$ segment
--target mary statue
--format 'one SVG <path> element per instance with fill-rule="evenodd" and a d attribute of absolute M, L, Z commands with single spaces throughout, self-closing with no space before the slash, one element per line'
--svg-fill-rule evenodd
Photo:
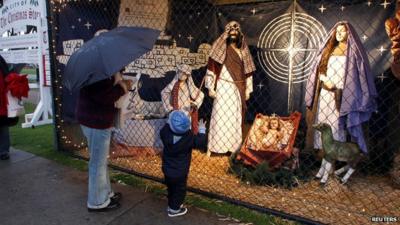
<path fill-rule="evenodd" d="M 314 131 L 311 125 L 315 123 L 325 122 L 332 127 L 334 139 L 340 141 L 347 141 L 345 136 L 350 135 L 352 140 L 357 143 L 363 153 L 367 153 L 367 148 L 362 129 L 362 124 L 370 119 L 371 115 L 376 109 L 376 99 L 377 94 L 367 55 L 357 34 L 351 24 L 345 21 L 337 23 L 331 30 L 327 38 L 320 49 L 315 62 L 316 62 L 308 78 L 306 87 L 305 100 L 307 108 L 307 129 L 306 148 L 322 149 L 320 133 Z"/>

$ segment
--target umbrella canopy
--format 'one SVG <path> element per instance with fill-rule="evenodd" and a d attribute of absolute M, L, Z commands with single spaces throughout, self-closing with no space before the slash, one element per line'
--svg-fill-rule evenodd
<path fill-rule="evenodd" d="M 79 89 L 82 87 L 96 82 L 108 78 L 133 61 L 152 49 L 154 44 L 160 33 L 160 31 L 148 28 L 130 27 L 117 27 L 115 29 L 102 33 L 83 44 L 81 48 L 72 54 L 66 66 L 64 73 L 63 85 L 69 90 L 72 91 Z"/>

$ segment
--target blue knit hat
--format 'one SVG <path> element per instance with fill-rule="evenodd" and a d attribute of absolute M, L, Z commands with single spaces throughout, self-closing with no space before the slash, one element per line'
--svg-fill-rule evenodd
<path fill-rule="evenodd" d="M 182 134 L 186 132 L 190 129 L 191 124 L 189 119 L 187 115 L 182 111 L 178 110 L 173 110 L 169 115 L 168 122 L 170 127 L 173 132 L 178 134 Z"/>

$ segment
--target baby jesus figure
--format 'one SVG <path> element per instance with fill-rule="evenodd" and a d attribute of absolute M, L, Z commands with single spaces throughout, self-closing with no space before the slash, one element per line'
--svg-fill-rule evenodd
<path fill-rule="evenodd" d="M 270 117 L 266 116 L 262 116 L 256 119 L 254 129 L 250 134 L 249 147 L 254 150 L 280 150 L 282 146 L 281 141 L 284 136 L 284 130 L 281 125 L 281 122 L 279 118 L 274 115 Z"/>
<path fill-rule="evenodd" d="M 265 125 L 267 123 L 264 123 L 263 127 L 261 127 L 263 130 L 267 131 L 264 137 L 261 142 L 262 146 L 263 149 L 265 149 L 280 150 L 281 146 L 280 141 L 281 141 L 283 137 L 283 133 L 281 129 L 281 123 L 278 117 L 274 116 L 269 117 L 269 121 L 268 125 Z M 266 128 L 264 126 L 265 126 L 269 126 Z"/>

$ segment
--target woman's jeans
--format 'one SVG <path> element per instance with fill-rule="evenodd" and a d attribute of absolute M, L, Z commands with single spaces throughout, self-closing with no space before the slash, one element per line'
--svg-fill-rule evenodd
<path fill-rule="evenodd" d="M 92 208 L 103 208 L 107 206 L 110 202 L 110 197 L 114 194 L 111 189 L 110 181 L 107 166 L 107 161 L 109 153 L 111 134 L 111 128 L 105 129 L 99 129 L 91 128 L 81 125 L 81 128 L 87 140 L 90 155 L 89 166 L 89 175 L 88 194 L 88 198 L 87 207 Z"/>
<path fill-rule="evenodd" d="M 0 155 L 8 154 L 10 149 L 10 142 L 9 127 L 7 126 L 0 126 Z"/>

